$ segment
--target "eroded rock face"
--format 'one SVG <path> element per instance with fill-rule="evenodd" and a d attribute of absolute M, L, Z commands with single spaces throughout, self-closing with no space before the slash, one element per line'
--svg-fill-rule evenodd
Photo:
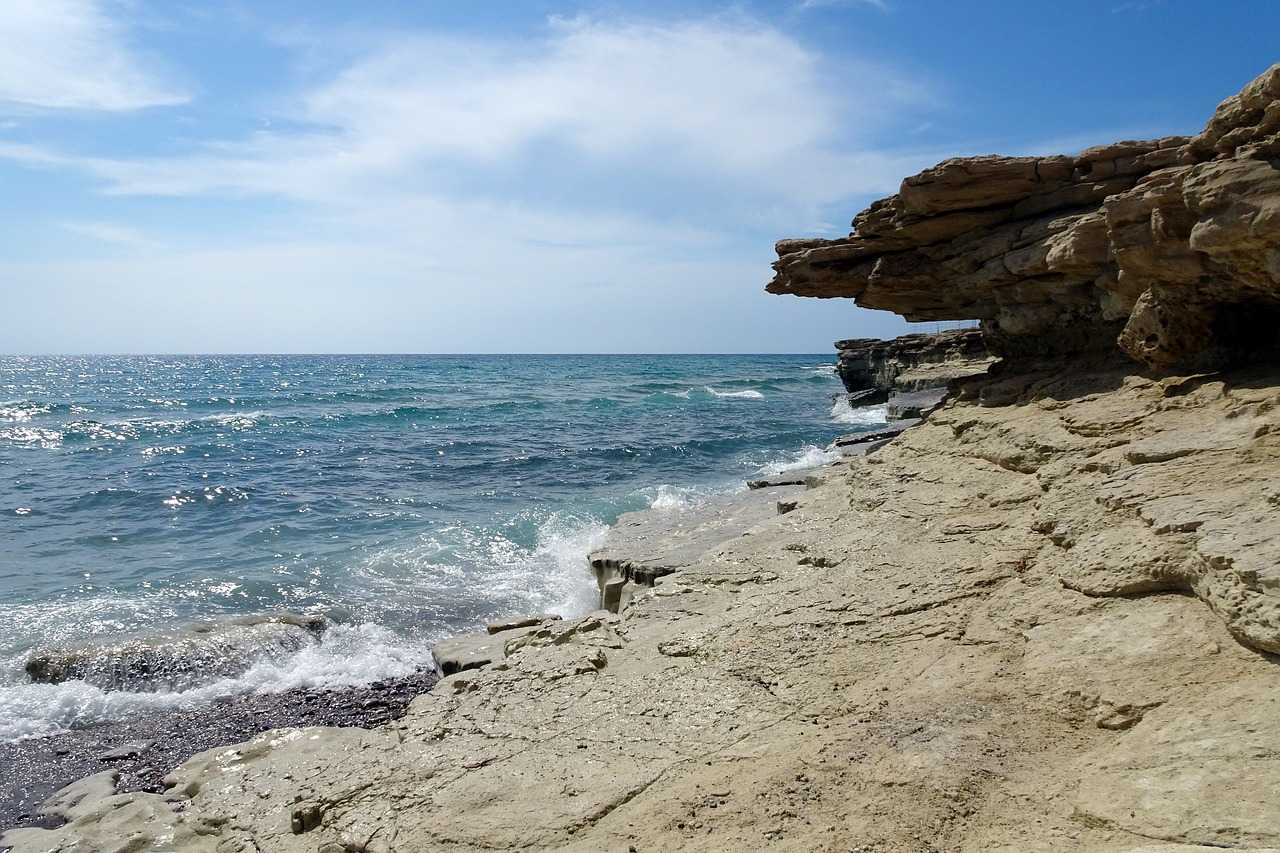
<path fill-rule="evenodd" d="M 851 392 L 878 389 L 888 393 L 894 391 L 915 391 L 946 386 L 950 380 L 984 372 L 993 360 L 978 329 L 960 329 L 931 334 L 911 334 L 889 340 L 873 339 L 853 339 L 837 341 L 835 345 L 838 352 L 837 371 L 847 391 Z"/>
<path fill-rule="evenodd" d="M 876 202 L 855 217 L 853 234 L 842 239 L 781 240 L 770 293 L 854 298 L 861 306 L 894 311 L 913 321 L 979 319 L 992 349 L 1004 355 L 1037 355 L 1119 347 L 1135 360 L 1159 369 L 1216 367 L 1276 350 L 1280 315 L 1280 64 L 1222 103 L 1199 136 L 1123 142 L 1088 149 L 1075 156 L 963 158 L 948 160 L 904 181 L 898 194 Z"/>

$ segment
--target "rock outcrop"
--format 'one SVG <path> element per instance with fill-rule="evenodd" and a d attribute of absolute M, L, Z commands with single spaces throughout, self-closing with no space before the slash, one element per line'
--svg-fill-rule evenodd
<path fill-rule="evenodd" d="M 876 202 L 855 217 L 849 238 L 781 240 L 770 293 L 854 298 L 860 306 L 894 311 L 911 320 L 980 320 L 990 348 L 998 354 L 1042 355 L 1119 348 L 1134 359 L 1153 368 L 1210 369 L 1276 351 L 1280 313 L 1280 68 L 1278 64 L 1221 104 L 1200 135 L 1114 143 L 1085 150 L 1074 156 L 965 158 L 949 160 L 904 180 L 898 194 Z"/>
<path fill-rule="evenodd" d="M 778 504 L 802 488 L 815 471 L 804 469 L 749 483 L 749 491 L 715 497 L 694 508 L 624 513 L 617 521 L 603 544 L 588 555 L 588 562 L 596 576 L 602 609 L 615 613 L 625 610 L 635 595 L 655 586 L 658 580 L 696 562 L 710 551 L 778 514 Z"/>
<path fill-rule="evenodd" d="M 985 371 L 995 359 L 988 352 L 979 329 L 959 329 L 932 334 L 911 334 L 889 340 L 873 339 L 853 339 L 837 341 L 837 372 L 848 392 L 857 393 L 874 389 L 883 392 L 885 399 L 891 391 L 910 392 L 945 387 L 951 380 L 971 376 Z"/>

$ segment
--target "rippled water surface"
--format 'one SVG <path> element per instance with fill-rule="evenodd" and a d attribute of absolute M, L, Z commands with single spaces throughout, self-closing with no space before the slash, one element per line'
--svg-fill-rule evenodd
<path fill-rule="evenodd" d="M 824 355 L 798 356 L 628 356 L 6 357 L 0 360 L 0 540 L 0 738 L 35 734 L 105 716 L 244 690 L 359 682 L 410 671 L 424 660 L 431 640 L 496 616 L 537 609 L 571 613 L 589 608 L 595 592 L 584 555 L 619 513 L 652 505 L 677 507 L 712 492 L 735 488 L 751 473 L 822 460 L 821 447 L 840 432 L 875 422 L 883 412 L 832 407 L 839 386 Z M 286 660 L 265 659 L 242 675 L 176 694 L 133 693 L 82 683 L 28 685 L 21 665 L 31 650 L 127 633 L 146 634 L 201 619 L 283 610 L 325 614 L 337 624 L 321 642 Z"/>

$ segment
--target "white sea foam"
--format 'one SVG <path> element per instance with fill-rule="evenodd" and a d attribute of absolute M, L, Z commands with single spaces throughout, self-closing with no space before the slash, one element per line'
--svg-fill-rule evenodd
<path fill-rule="evenodd" d="M 568 617 L 584 614 L 597 606 L 597 594 L 586 555 L 601 544 L 609 528 L 597 517 L 583 513 L 556 512 L 542 517 L 533 509 L 497 529 L 455 524 L 375 552 L 355 571 L 357 586 L 346 593 L 348 599 L 358 594 L 376 612 L 403 601 L 419 623 L 447 625 L 463 613 L 478 622 L 515 613 L 552 612 Z M 517 532 L 533 523 L 533 542 Z"/>
<path fill-rule="evenodd" d="M 680 391 L 663 391 L 662 394 L 669 396 L 685 399 L 689 399 L 693 389 L 691 388 Z"/>
<path fill-rule="evenodd" d="M 709 386 L 705 386 L 706 391 L 716 397 L 721 398 L 760 399 L 764 399 L 764 394 L 756 390 L 750 389 L 739 391 L 719 391 Z"/>
<path fill-rule="evenodd" d="M 83 681 L 70 681 L 57 684 L 26 683 L 19 661 L 11 661 L 0 679 L 0 742 L 48 735 L 76 726 L 83 726 L 137 714 L 198 706 L 238 694 L 278 692 L 301 687 L 323 688 L 363 685 L 379 679 L 409 675 L 425 661 L 430 650 L 422 644 L 404 640 L 386 628 L 372 624 L 333 626 L 319 640 L 280 662 L 262 661 L 238 676 L 221 678 L 205 685 L 181 691 L 141 692 L 107 690 Z"/>
<path fill-rule="evenodd" d="M 766 476 L 776 475 L 788 471 L 807 468 L 817 467 L 838 461 L 842 458 L 840 453 L 813 445 L 808 445 L 798 451 L 786 454 L 760 467 L 760 473 Z"/>
<path fill-rule="evenodd" d="M 587 554 L 602 545 L 609 528 L 600 521 L 554 515 L 540 526 L 537 545 L 528 566 L 538 572 L 541 589 L 532 599 L 535 609 L 571 617 L 584 614 L 597 606 L 596 589 L 587 576 Z"/>
<path fill-rule="evenodd" d="M 854 407 L 850 405 L 846 396 L 842 394 L 836 398 L 831 410 L 831 419 L 839 423 L 855 425 L 872 426 L 887 423 L 887 407 L 883 405 L 877 405 Z"/>
<path fill-rule="evenodd" d="M 730 487 L 702 486 L 679 486 L 663 484 L 656 487 L 648 487 L 639 491 L 649 502 L 649 508 L 662 511 L 682 511 L 700 506 L 709 499 L 736 489 L 737 485 Z"/>
<path fill-rule="evenodd" d="M 688 490 L 664 484 L 656 489 L 650 501 L 650 508 L 661 510 L 676 510 L 688 508 L 692 503 Z"/>

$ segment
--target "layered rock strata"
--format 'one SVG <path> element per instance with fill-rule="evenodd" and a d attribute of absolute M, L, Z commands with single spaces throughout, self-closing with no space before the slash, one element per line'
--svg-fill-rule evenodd
<path fill-rule="evenodd" d="M 837 372 L 848 392 L 881 391 L 883 399 L 866 396 L 860 399 L 866 402 L 885 402 L 890 392 L 911 392 L 944 387 L 952 380 L 985 372 L 993 360 L 978 329 L 958 329 L 932 334 L 911 334 L 889 340 L 871 339 L 853 339 L 837 341 Z"/>
<path fill-rule="evenodd" d="M 964 158 L 949 160 L 904 180 L 898 193 L 858 213 L 848 238 L 781 240 L 770 292 L 820 297 L 849 297 L 864 307 L 892 310 L 911 320 L 979 319 L 991 350 L 1001 354 L 1044 354 L 1120 348 L 1132 359 L 1155 368 L 1205 369 L 1247 361 L 1276 349 L 1280 307 L 1280 68 L 1278 64 L 1220 105 L 1200 135 L 1100 145 L 1073 156 Z"/>

